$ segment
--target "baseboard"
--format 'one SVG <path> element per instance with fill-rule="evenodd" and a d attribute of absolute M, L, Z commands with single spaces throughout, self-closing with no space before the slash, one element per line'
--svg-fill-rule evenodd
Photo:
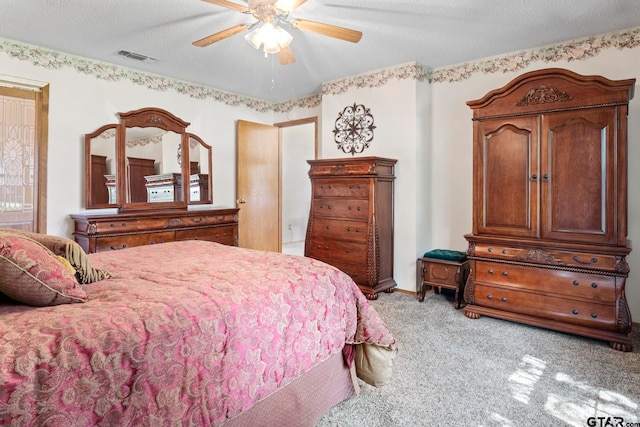
<path fill-rule="evenodd" d="M 408 294 L 415 296 L 417 296 L 417 295 L 416 291 L 412 291 L 408 290 L 395 288 L 394 291 L 394 292 L 398 292 Z"/>

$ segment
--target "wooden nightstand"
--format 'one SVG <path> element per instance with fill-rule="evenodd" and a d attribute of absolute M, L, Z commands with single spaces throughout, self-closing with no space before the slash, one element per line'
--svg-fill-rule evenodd
<path fill-rule="evenodd" d="M 441 259 L 429 258 L 422 257 L 417 259 L 418 265 L 417 271 L 418 287 L 418 300 L 423 303 L 427 288 L 433 287 L 435 293 L 439 293 L 442 288 L 455 290 L 455 295 L 456 309 L 460 308 L 463 297 L 465 283 L 467 279 L 469 271 L 469 262 L 466 260 L 460 262 Z"/>

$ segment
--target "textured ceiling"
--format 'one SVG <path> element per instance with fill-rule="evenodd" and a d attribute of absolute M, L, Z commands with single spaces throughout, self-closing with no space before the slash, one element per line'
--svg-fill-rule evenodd
<path fill-rule="evenodd" d="M 275 56 L 264 57 L 264 53 L 249 46 L 241 33 L 204 48 L 194 47 L 191 42 L 238 24 L 255 22 L 251 16 L 198 0 L 52 0 L 42 1 L 20 0 L 0 0 L 0 37 L 53 49 L 88 58 L 99 60 L 269 101 L 282 101 L 319 92 L 323 82 L 414 61 L 431 69 L 486 57 L 640 26 L 640 2 L 636 0 L 418 0 L 385 1 L 375 0 L 309 0 L 291 13 L 291 18 L 302 18 L 359 30 L 363 33 L 362 40 L 356 44 L 293 29 L 289 32 L 295 37 L 290 46 L 298 61 L 282 67 Z M 116 55 L 121 49 L 156 58 L 156 62 L 144 63 Z M 246 6 L 246 1 L 230 0 Z"/>

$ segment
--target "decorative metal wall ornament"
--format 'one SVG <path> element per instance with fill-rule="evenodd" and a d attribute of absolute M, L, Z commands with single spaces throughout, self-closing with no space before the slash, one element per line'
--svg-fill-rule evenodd
<path fill-rule="evenodd" d="M 353 106 L 346 106 L 343 111 L 339 113 L 338 117 L 335 122 L 334 139 L 337 144 L 338 148 L 347 153 L 355 154 L 363 152 L 363 150 L 369 147 L 374 135 L 373 131 L 376 127 L 374 124 L 374 118 L 369 109 L 362 105 L 358 105 L 354 103 Z"/>

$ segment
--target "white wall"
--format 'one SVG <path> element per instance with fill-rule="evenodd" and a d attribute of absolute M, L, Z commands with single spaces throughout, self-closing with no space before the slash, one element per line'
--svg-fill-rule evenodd
<path fill-rule="evenodd" d="M 309 166 L 307 160 L 315 159 L 315 124 L 310 122 L 305 124 L 281 128 L 282 200 L 282 242 L 286 243 L 304 241 L 310 209 L 311 191 L 311 184 L 308 176 Z"/>
<path fill-rule="evenodd" d="M 180 94 L 172 89 L 164 91 L 146 88 L 127 80 L 113 81 L 101 80 L 92 75 L 80 73 L 71 68 L 51 69 L 33 65 L 28 61 L 14 59 L 0 51 L 0 68 L 2 74 L 50 83 L 47 233 L 70 237 L 73 226 L 68 214 L 80 212 L 84 210 L 84 134 L 92 132 L 104 124 L 119 122 L 116 113 L 129 111 L 145 107 L 156 107 L 163 108 L 191 124 L 187 130 L 199 136 L 213 148 L 213 187 L 214 206 L 225 207 L 235 207 L 235 151 L 236 120 L 240 119 L 271 124 L 273 120 L 273 112 L 259 112 L 245 106 L 231 106 L 209 98 L 199 99 Z"/>
<path fill-rule="evenodd" d="M 418 199 L 423 198 L 418 193 L 418 165 L 428 167 L 426 159 L 421 161 L 417 158 L 418 148 L 417 85 L 416 81 L 411 79 L 403 80 L 393 79 L 383 86 L 374 88 L 352 88 L 343 93 L 323 96 L 322 105 L 323 123 L 321 129 L 322 141 L 318 158 L 341 158 L 353 156 L 338 149 L 332 131 L 339 113 L 346 107 L 355 104 L 362 104 L 369 109 L 374 118 L 374 137 L 369 148 L 356 156 L 375 156 L 396 159 L 394 191 L 394 276 L 398 288 L 414 291 L 416 280 L 416 255 L 421 249 L 417 248 L 417 225 Z"/>

